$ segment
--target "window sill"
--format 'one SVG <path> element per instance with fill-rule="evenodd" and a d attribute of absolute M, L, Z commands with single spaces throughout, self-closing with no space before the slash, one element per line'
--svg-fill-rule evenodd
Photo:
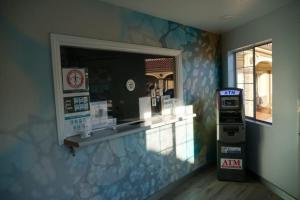
<path fill-rule="evenodd" d="M 78 148 L 109 140 L 128 135 L 144 131 L 151 129 L 160 127 L 178 122 L 184 120 L 191 119 L 197 116 L 195 115 L 197 114 L 188 114 L 185 116 L 169 116 L 157 118 L 152 118 L 144 122 L 130 125 L 131 124 L 121 125 L 119 126 L 115 129 L 109 128 L 97 131 L 92 133 L 91 137 L 85 138 L 81 138 L 80 135 L 76 135 L 68 137 L 64 139 L 64 144 L 72 149 L 73 156 L 74 154 L 74 148 Z"/>
<path fill-rule="evenodd" d="M 246 117 L 246 122 L 254 123 L 255 124 L 262 125 L 268 127 L 272 127 L 272 123 L 260 121 L 255 120 L 251 119 L 247 119 Z"/>

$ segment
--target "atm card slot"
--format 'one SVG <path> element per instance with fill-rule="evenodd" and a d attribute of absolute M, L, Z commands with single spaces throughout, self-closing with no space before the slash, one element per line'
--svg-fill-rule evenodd
<path fill-rule="evenodd" d="M 236 132 L 237 133 L 239 130 L 239 128 L 237 127 L 224 127 L 223 130 L 223 132 L 227 133 L 228 136 L 234 136 Z"/>

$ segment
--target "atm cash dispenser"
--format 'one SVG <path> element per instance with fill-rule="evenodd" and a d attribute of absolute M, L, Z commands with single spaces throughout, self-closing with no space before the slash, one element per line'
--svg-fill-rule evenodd
<path fill-rule="evenodd" d="M 245 181 L 246 177 L 245 166 L 246 166 L 245 153 L 246 148 L 245 125 L 245 120 L 243 98 L 243 90 L 238 88 L 229 88 L 225 89 L 217 90 L 217 156 L 217 176 L 219 180 L 230 181 Z"/>

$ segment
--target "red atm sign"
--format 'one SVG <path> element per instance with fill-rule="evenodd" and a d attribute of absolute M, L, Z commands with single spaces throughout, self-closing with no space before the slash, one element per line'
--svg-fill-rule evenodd
<path fill-rule="evenodd" d="M 221 162 L 220 165 L 221 169 L 232 169 L 241 170 L 243 169 L 242 164 L 242 159 L 233 159 L 221 158 Z"/>

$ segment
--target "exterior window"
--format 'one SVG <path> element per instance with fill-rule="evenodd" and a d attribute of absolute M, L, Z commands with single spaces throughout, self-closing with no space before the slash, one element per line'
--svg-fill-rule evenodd
<path fill-rule="evenodd" d="M 267 44 L 256 46 L 239 51 L 235 52 L 236 74 L 236 87 L 244 89 L 245 113 L 246 117 L 252 119 L 269 123 L 272 123 L 272 43 L 267 43 Z"/>

